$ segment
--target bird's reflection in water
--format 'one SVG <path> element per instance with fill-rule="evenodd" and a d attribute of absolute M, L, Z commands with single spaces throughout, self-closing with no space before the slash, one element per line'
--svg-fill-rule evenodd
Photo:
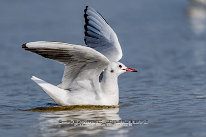
<path fill-rule="evenodd" d="M 86 126 L 75 126 L 70 122 L 73 121 L 83 121 L 90 120 L 94 121 L 95 120 L 100 121 L 117 120 L 121 120 L 118 113 L 119 112 L 119 108 L 112 108 L 112 109 L 92 110 L 77 110 L 65 111 L 49 112 L 45 112 L 41 113 L 39 118 L 40 124 L 40 129 L 43 136 L 50 136 L 48 137 L 55 136 L 63 136 L 90 135 L 96 135 L 94 136 L 103 135 L 109 135 L 112 131 L 113 136 L 114 134 L 120 136 L 125 136 L 127 132 L 127 128 L 121 128 L 124 126 L 120 125 L 102 126 L 101 126 L 89 124 Z"/>
<path fill-rule="evenodd" d="M 196 35 L 200 35 L 204 32 L 206 31 L 206 0 L 190 0 L 191 4 L 191 6 L 189 8 L 189 15 L 192 27 L 193 30 Z"/>

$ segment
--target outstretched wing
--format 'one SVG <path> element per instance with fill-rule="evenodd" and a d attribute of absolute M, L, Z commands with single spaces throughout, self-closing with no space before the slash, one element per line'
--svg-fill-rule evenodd
<path fill-rule="evenodd" d="M 98 85 L 99 76 L 100 74 L 105 68 L 109 63 L 109 61 L 105 56 L 91 48 L 83 46 L 70 44 L 66 43 L 54 42 L 39 41 L 35 42 L 30 42 L 22 45 L 22 48 L 29 51 L 36 53 L 44 57 L 52 59 L 60 62 L 64 64 L 65 64 L 65 69 L 64 74 L 62 80 L 61 88 L 66 89 L 70 89 L 73 85 L 74 84 L 78 86 L 78 81 L 89 81 L 90 84 L 94 85 Z M 97 88 L 99 87 L 94 87 Z"/>
<path fill-rule="evenodd" d="M 85 31 L 85 35 L 84 40 L 86 45 L 98 51 L 104 55 L 111 61 L 119 61 L 122 57 L 122 51 L 116 34 L 113 30 L 107 23 L 105 19 L 96 11 L 93 8 L 86 6 L 86 8 L 84 11 L 85 25 L 84 27 Z"/>

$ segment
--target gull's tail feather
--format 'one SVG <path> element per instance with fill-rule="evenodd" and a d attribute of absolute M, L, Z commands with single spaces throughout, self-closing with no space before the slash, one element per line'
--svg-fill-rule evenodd
<path fill-rule="evenodd" d="M 32 76 L 31 79 L 36 83 L 51 97 L 57 104 L 62 105 L 66 104 L 67 98 L 65 98 L 69 95 L 67 95 L 67 91 L 51 84 L 34 76 Z"/>

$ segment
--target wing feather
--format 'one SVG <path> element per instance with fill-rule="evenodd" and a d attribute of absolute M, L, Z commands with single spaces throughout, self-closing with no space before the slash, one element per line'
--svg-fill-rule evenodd
<path fill-rule="evenodd" d="M 113 30 L 108 24 L 101 14 L 100 14 L 94 9 L 90 7 L 86 6 L 86 9 L 84 10 L 85 26 L 84 25 L 85 31 L 85 35 L 84 40 L 87 46 L 93 48 L 98 51 L 104 55 L 111 61 L 119 61 L 122 57 L 122 51 L 116 34 Z"/>
<path fill-rule="evenodd" d="M 64 74 L 62 80 L 61 88 L 66 89 L 70 89 L 74 81 L 76 82 L 79 80 L 89 80 L 93 82 L 97 82 L 99 78 L 100 73 L 102 72 L 109 63 L 109 61 L 105 56 L 91 48 L 83 46 L 65 43 L 55 42 L 38 41 L 36 42 L 30 42 L 22 45 L 22 48 L 29 51 L 36 53 L 46 58 L 52 59 L 62 63 L 65 64 L 65 69 Z"/>

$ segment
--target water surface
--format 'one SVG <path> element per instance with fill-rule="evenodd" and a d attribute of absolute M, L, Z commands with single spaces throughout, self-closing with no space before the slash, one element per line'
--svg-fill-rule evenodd
<path fill-rule="evenodd" d="M 53 0 L 35 1 L 25 1 L 27 0 L 12 1 L 0 0 L 0 11 L 0 108 L 0 130 L 1 136 L 13 136 L 17 137 L 28 136 L 34 137 L 43 136 L 103 136 L 132 136 L 153 137 L 178 136 L 185 137 L 189 136 L 202 137 L 206 136 L 206 106 L 206 10 L 204 4 L 185 0 L 162 0 L 150 1 L 132 0 L 128 1 L 118 0 L 93 1 L 65 0 L 57 1 Z M 99 11 L 116 32 L 123 50 L 124 55 L 121 62 L 129 67 L 139 69 L 138 73 L 128 73 L 124 74 L 119 77 L 120 100 L 120 108 L 95 110 L 91 110 L 53 111 L 38 112 L 21 110 L 39 107 L 49 107 L 57 105 L 29 78 L 33 75 L 54 84 L 59 84 L 61 79 L 64 67 L 60 64 L 23 50 L 20 46 L 26 42 L 44 40 L 65 42 L 84 45 L 83 36 L 83 27 L 84 23 L 83 12 L 85 5 L 90 5 Z M 148 124 L 142 124 L 131 126 L 94 126 L 80 127 L 58 122 L 68 120 L 147 120 Z"/>

